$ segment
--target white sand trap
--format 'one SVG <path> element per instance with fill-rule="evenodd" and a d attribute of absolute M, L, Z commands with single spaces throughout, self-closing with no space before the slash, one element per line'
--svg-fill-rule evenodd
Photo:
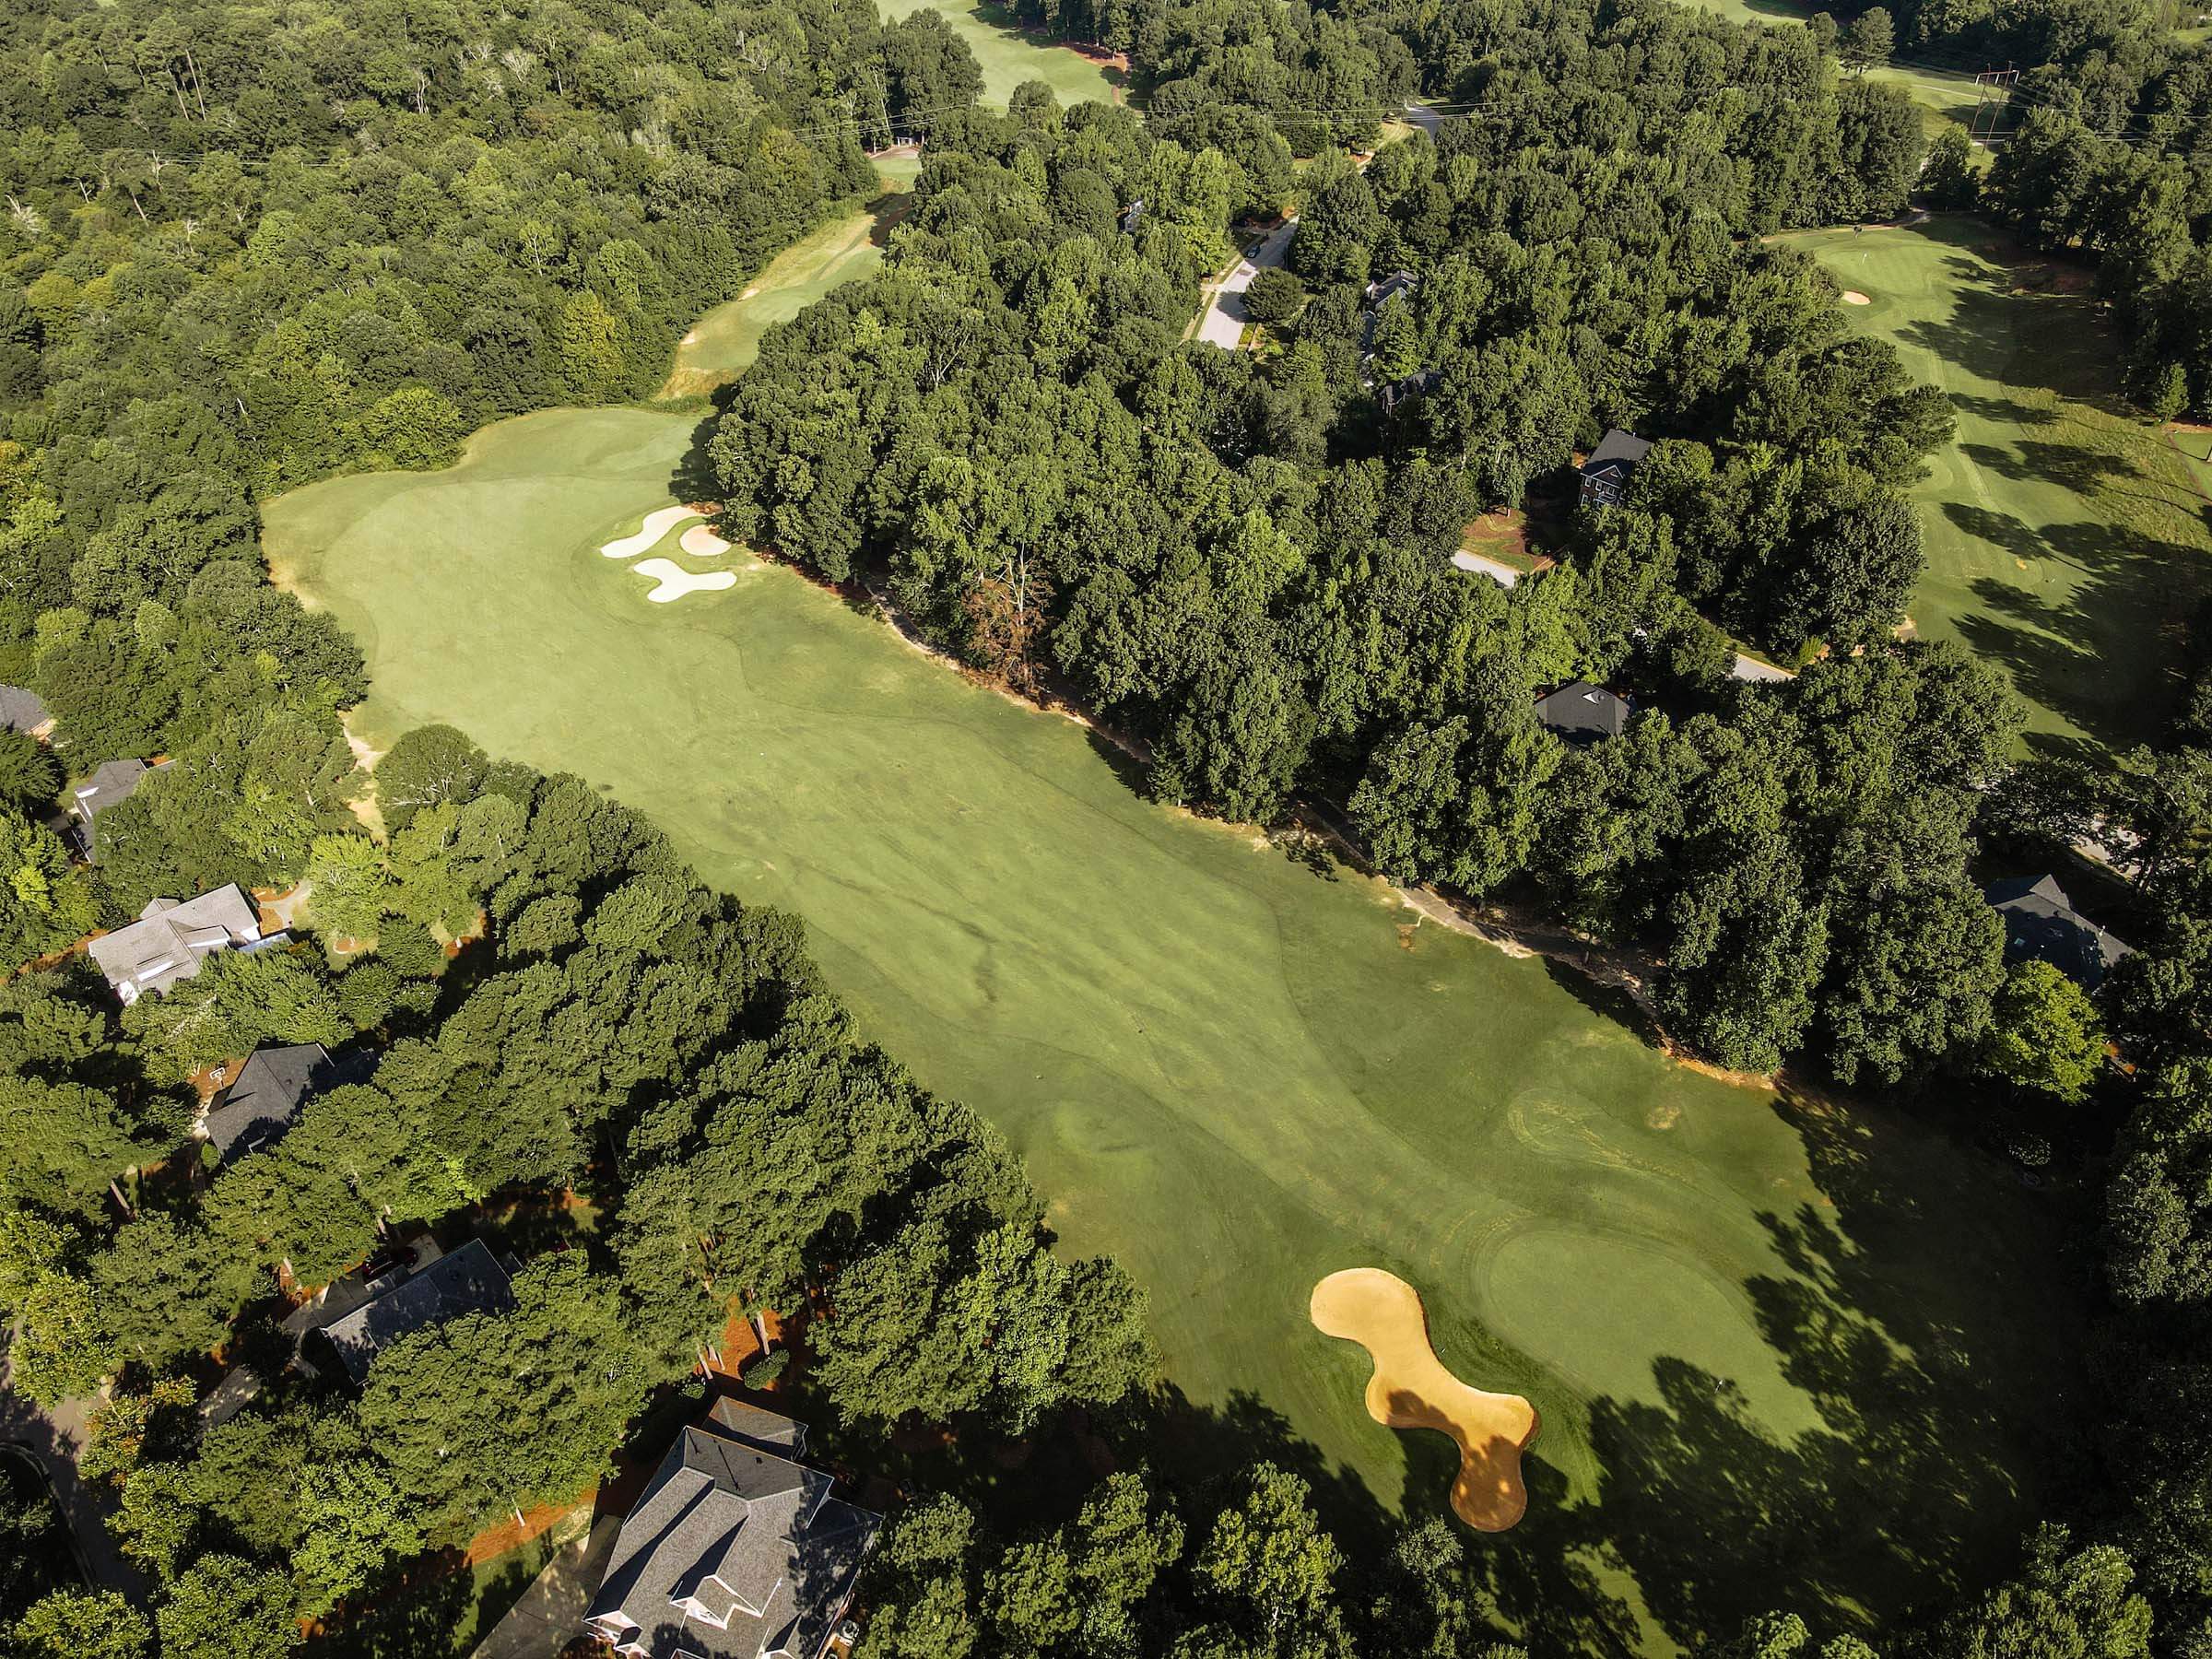
<path fill-rule="evenodd" d="M 718 559 L 731 551 L 733 544 L 721 537 L 708 525 L 702 523 L 687 529 L 679 542 L 680 549 L 688 556 L 700 559 Z"/>
<path fill-rule="evenodd" d="M 628 559 L 647 551 L 657 543 L 678 523 L 700 516 L 684 506 L 672 506 L 654 511 L 644 517 L 642 529 L 633 535 L 603 545 L 600 550 L 606 558 Z"/>
<path fill-rule="evenodd" d="M 1872 303 L 1868 295 L 1856 290 L 1844 290 L 1841 297 L 1843 301 L 1848 304 L 1864 306 Z"/>
<path fill-rule="evenodd" d="M 692 592 L 715 591 L 733 587 L 737 580 L 735 572 L 725 571 L 699 573 L 689 572 L 667 558 L 655 558 L 643 560 L 632 567 L 633 572 L 655 580 L 656 585 L 646 597 L 653 603 L 670 603 Z"/>

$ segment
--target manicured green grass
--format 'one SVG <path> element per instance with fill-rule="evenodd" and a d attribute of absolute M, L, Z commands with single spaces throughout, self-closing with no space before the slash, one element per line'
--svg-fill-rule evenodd
<path fill-rule="evenodd" d="M 925 7 L 939 10 L 973 52 L 984 77 L 983 99 L 1003 108 L 1017 87 L 1034 78 L 1047 81 L 1065 107 L 1086 101 L 1114 102 L 1114 87 L 1103 67 L 1070 48 L 1052 43 L 1043 35 L 1023 29 L 1008 11 L 985 0 L 879 0 L 878 9 L 887 22 L 896 22 Z"/>
<path fill-rule="evenodd" d="M 1554 1651 L 1666 1650 L 1769 1606 L 1890 1607 L 2008 1556 L 2039 1500 L 2041 1419 L 2069 1378 L 2077 1313 L 2049 1253 L 2049 1203 L 1905 1119 L 1877 1111 L 1849 1122 L 1671 1065 L 1577 977 L 1416 920 L 1382 885 L 1144 800 L 1116 757 L 1088 729 L 975 687 L 790 570 L 748 562 L 735 589 L 649 606 L 645 581 L 595 549 L 667 500 L 695 437 L 679 415 L 556 410 L 488 429 L 449 473 L 335 479 L 270 504 L 265 541 L 277 574 L 336 613 L 368 650 L 377 689 L 355 723 L 379 747 L 418 722 L 453 721 L 494 751 L 579 773 L 653 816 L 711 881 L 805 916 L 818 958 L 867 1030 L 939 1091 L 972 1101 L 1020 1147 L 1070 1247 L 1114 1253 L 1145 1283 L 1171 1380 L 1238 1435 L 1277 1412 L 1319 1460 L 1418 1514 L 1441 1512 L 1453 1459 L 1441 1437 L 1394 1435 L 1365 1417 L 1361 1354 L 1311 1329 L 1305 1299 L 1321 1276 L 1349 1265 L 1385 1265 L 1421 1289 L 1442 1357 L 1471 1382 L 1526 1393 L 1544 1414 L 1528 1522 L 1480 1548 L 1509 1616 L 1538 1620 Z"/>
<path fill-rule="evenodd" d="M 1889 64 L 1867 71 L 1869 79 L 1902 87 L 1924 112 L 1923 124 L 1931 137 L 1946 124 L 1969 124 L 1979 96 L 1972 70 L 1954 72 L 1911 64 Z M 1799 4 L 1793 0 L 1685 0 L 1688 3 L 1738 23 L 1758 22 L 1771 24 L 1802 23 L 1822 7 L 1816 4 Z"/>
<path fill-rule="evenodd" d="M 907 205 L 919 168 L 918 156 L 884 157 L 876 163 L 883 190 L 875 200 L 832 218 L 772 260 L 742 296 L 703 315 L 678 345 L 663 398 L 700 396 L 741 374 L 755 360 L 762 334 L 841 285 L 871 275 L 882 263 L 884 241 Z"/>
<path fill-rule="evenodd" d="M 1958 435 L 1914 492 L 1925 534 L 1929 568 L 1910 609 L 1924 637 L 1956 637 L 2008 669 L 2031 707 L 2031 738 L 2122 746 L 2151 736 L 2170 711 L 2177 629 L 2212 578 L 2206 500 L 2183 456 L 2116 398 L 2116 367 L 2124 350 L 2079 276 L 2022 256 L 2000 231 L 1976 219 L 1936 218 L 1912 229 L 1820 232 L 1783 239 L 1807 250 L 1869 304 L 1843 306 L 1849 323 L 1898 345 L 1910 373 L 1946 391 L 1958 409 Z"/>

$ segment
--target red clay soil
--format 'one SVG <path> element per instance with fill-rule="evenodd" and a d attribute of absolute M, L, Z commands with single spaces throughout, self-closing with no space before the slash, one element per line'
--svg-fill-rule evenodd
<path fill-rule="evenodd" d="M 763 1353 L 750 1322 L 743 1313 L 733 1312 L 726 1324 L 719 1345 L 719 1359 L 712 1355 L 702 1356 L 709 1374 L 736 1379 L 746 1362 Z M 784 1343 L 785 1323 L 780 1314 L 770 1310 L 762 1316 L 771 1343 Z"/>

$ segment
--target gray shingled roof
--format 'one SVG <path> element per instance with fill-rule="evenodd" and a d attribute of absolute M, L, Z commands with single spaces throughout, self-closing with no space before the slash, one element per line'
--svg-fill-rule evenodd
<path fill-rule="evenodd" d="M 1623 477 L 1645 457 L 1653 442 L 1620 429 L 1611 429 L 1580 469 L 1585 477 L 1613 476 Z"/>
<path fill-rule="evenodd" d="M 234 883 L 182 902 L 159 898 L 149 900 L 136 922 L 91 940 L 88 951 L 126 1005 L 147 993 L 159 994 L 180 980 L 194 977 L 206 955 L 260 941 L 257 909 Z"/>
<path fill-rule="evenodd" d="M 1567 739 L 1593 739 L 1620 735 L 1626 724 L 1630 709 L 1625 700 L 1611 691 L 1584 681 L 1576 681 L 1538 700 L 1535 706 L 1539 722 L 1556 734 Z"/>
<path fill-rule="evenodd" d="M 481 1240 L 471 1240 L 323 1329 L 343 1365 L 357 1383 L 365 1380 L 369 1368 L 382 1348 L 416 1331 L 469 1312 L 506 1312 L 514 1306 L 509 1276 Z"/>
<path fill-rule="evenodd" d="M 0 725 L 21 733 L 32 733 L 47 724 L 53 717 L 37 694 L 26 688 L 0 685 Z"/>
<path fill-rule="evenodd" d="M 2006 957 L 2008 961 L 2030 959 L 2045 961 L 2073 977 L 2088 988 L 2094 988 L 2112 966 L 2134 951 L 2072 907 L 2069 898 L 2053 875 L 2040 877 L 2017 877 L 1985 888 L 1983 896 L 1999 912 L 2006 924 Z"/>
<path fill-rule="evenodd" d="M 760 1409 L 724 1401 L 702 1424 L 685 1429 L 622 1525 L 602 1584 L 586 1615 L 586 1628 L 634 1659 L 818 1659 L 847 1605 L 881 1517 L 830 1498 L 831 1478 L 781 1454 L 804 1445 L 804 1426 Z"/>
<path fill-rule="evenodd" d="M 374 1056 L 363 1053 L 335 1063 L 318 1043 L 259 1047 L 248 1058 L 236 1079 L 214 1100 L 206 1116 L 206 1135 L 224 1163 L 257 1151 L 282 1136 L 309 1096 L 365 1077 Z"/>

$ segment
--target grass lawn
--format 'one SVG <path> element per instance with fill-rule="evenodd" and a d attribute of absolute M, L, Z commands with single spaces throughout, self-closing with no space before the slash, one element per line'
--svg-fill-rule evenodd
<path fill-rule="evenodd" d="M 679 343 L 663 398 L 700 397 L 741 374 L 756 358 L 762 335 L 773 324 L 785 321 L 842 284 L 865 277 L 880 266 L 888 232 L 904 210 L 920 167 L 917 155 L 896 155 L 876 162 L 883 191 L 874 201 L 833 217 L 773 259 L 744 295 L 707 312 Z"/>
<path fill-rule="evenodd" d="M 1420 1290 L 1443 1361 L 1475 1385 L 1525 1394 L 1542 1411 L 1526 1523 L 1479 1547 L 1500 1607 L 1559 1651 L 1668 1651 L 1779 1603 L 1817 1614 L 1889 1608 L 2006 1560 L 2041 1498 L 2043 1418 L 2065 1405 L 2078 1311 L 2050 1251 L 2052 1203 L 1906 1119 L 1732 1088 L 1666 1062 L 1577 977 L 1415 920 L 1381 885 L 1143 800 L 1115 756 L 1082 727 L 976 688 L 785 568 L 751 564 L 731 590 L 649 606 L 644 580 L 595 549 L 668 500 L 695 441 L 691 421 L 671 412 L 550 411 L 487 429 L 451 472 L 338 478 L 269 504 L 265 542 L 277 575 L 336 613 L 367 649 L 377 689 L 355 723 L 380 747 L 414 723 L 451 720 L 496 752 L 576 772 L 653 815 L 712 882 L 805 916 L 822 967 L 876 1037 L 937 1090 L 972 1101 L 1019 1146 L 1068 1245 L 1113 1253 L 1145 1283 L 1172 1382 L 1239 1432 L 1278 1421 L 1305 1442 L 1340 1504 L 1441 1512 L 1455 1454 L 1440 1436 L 1394 1434 L 1366 1417 L 1359 1351 L 1312 1328 L 1306 1298 L 1323 1275 L 1349 1265 L 1386 1266 Z"/>
<path fill-rule="evenodd" d="M 1048 81 L 1064 107 L 1085 101 L 1115 102 L 1114 83 L 1104 67 L 1070 48 L 1051 43 L 1042 35 L 1024 29 L 1006 9 L 984 0 L 879 0 L 878 9 L 887 23 L 894 23 L 922 9 L 938 9 L 971 49 L 983 74 L 983 100 L 1003 108 L 1017 87 L 1034 78 Z"/>
<path fill-rule="evenodd" d="M 2124 746 L 2149 736 L 2170 712 L 2176 629 L 2212 579 L 2212 537 L 2206 498 L 2187 459 L 2153 426 L 2122 407 L 2114 394 L 2121 344 L 2076 275 L 2020 254 L 1998 229 L 1974 219 L 1938 218 L 1909 229 L 1813 232 L 1783 239 L 1807 250 L 1869 304 L 1843 307 L 1848 322 L 1898 345 L 1910 372 L 1949 394 L 1959 418 L 1956 442 L 1932 458 L 1932 475 L 1913 490 L 1926 536 L 1929 568 L 1910 609 L 1923 637 L 1956 637 L 2008 669 L 2031 707 L 2030 738 Z"/>

